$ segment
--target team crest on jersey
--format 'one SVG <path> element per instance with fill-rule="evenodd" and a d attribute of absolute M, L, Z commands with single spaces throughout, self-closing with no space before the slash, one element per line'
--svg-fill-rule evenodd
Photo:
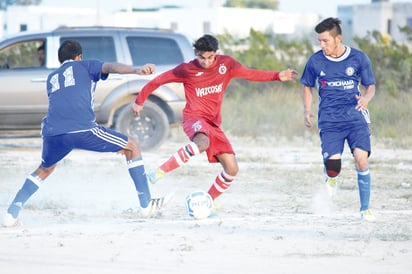
<path fill-rule="evenodd" d="M 200 131 L 202 127 L 201 123 L 200 121 L 196 121 L 196 122 L 192 124 L 192 129 L 196 132 Z"/>
<path fill-rule="evenodd" d="M 222 74 L 222 75 L 226 73 L 227 69 L 227 67 L 223 64 L 221 64 L 219 68 L 219 73 Z"/>
<path fill-rule="evenodd" d="M 352 76 L 353 75 L 355 71 L 353 67 L 350 67 L 346 68 L 345 72 L 347 76 Z"/>

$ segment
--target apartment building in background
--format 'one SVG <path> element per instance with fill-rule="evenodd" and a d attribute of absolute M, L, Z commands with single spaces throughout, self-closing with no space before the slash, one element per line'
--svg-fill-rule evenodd
<path fill-rule="evenodd" d="M 371 3 L 359 5 L 346 5 L 338 6 L 337 15 L 342 21 L 342 26 L 345 38 L 349 44 L 353 42 L 353 36 L 364 37 L 370 32 L 376 31 L 388 36 L 393 40 L 400 44 L 411 44 L 407 40 L 407 36 L 398 29 L 406 26 L 412 29 L 412 3 L 404 2 L 391 2 L 388 0 L 371 0 Z"/>
<path fill-rule="evenodd" d="M 167 7 L 152 9 L 137 9 L 130 7 L 108 14 L 102 12 L 97 8 L 63 8 L 43 6 L 11 6 L 5 11 L 0 11 L 0 21 L 4 25 L 0 30 L 0 38 L 6 35 L 17 33 L 23 31 L 34 31 L 51 30 L 61 26 L 108 26 L 141 27 L 171 29 L 185 34 L 194 39 L 205 33 L 220 34 L 226 32 L 239 37 L 247 37 L 251 28 L 258 31 L 270 32 L 274 35 L 282 35 L 292 39 L 306 37 L 314 40 L 315 35 L 313 29 L 316 24 L 322 19 L 317 13 L 291 13 L 274 10 L 261 9 L 229 8 L 214 4 L 204 8 L 189 8 Z M 375 30 L 388 35 L 398 43 L 407 43 L 407 37 L 399 31 L 399 27 L 408 26 L 412 29 L 412 3 L 392 3 L 388 0 L 371 0 L 370 4 L 358 5 L 346 5 L 338 6 L 337 15 L 342 21 L 345 43 L 351 44 L 354 36 L 364 37 L 370 31 Z"/>

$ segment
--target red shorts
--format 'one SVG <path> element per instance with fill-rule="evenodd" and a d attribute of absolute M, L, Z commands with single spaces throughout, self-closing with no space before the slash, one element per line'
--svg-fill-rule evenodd
<path fill-rule="evenodd" d="M 220 128 L 205 121 L 200 119 L 189 118 L 183 121 L 183 127 L 184 131 L 191 141 L 193 139 L 196 133 L 204 133 L 209 137 L 210 141 L 209 147 L 206 151 L 208 157 L 208 161 L 212 163 L 219 162 L 216 156 L 225 153 L 234 154 L 232 146 L 230 142 L 224 133 Z"/>

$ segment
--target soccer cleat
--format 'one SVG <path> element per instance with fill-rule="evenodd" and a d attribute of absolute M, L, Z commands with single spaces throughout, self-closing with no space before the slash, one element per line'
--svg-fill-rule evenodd
<path fill-rule="evenodd" d="M 364 210 L 360 212 L 361 218 L 363 220 L 370 222 L 372 222 L 376 220 L 376 218 L 373 214 L 370 209 L 365 209 L 367 210 Z"/>
<path fill-rule="evenodd" d="M 159 168 L 155 169 L 157 170 L 147 173 L 147 177 L 150 183 L 154 184 L 165 176 L 165 172 Z"/>
<path fill-rule="evenodd" d="M 149 202 L 148 206 L 145 208 L 140 207 L 140 212 L 143 218 L 148 218 L 154 217 L 159 214 L 162 209 L 169 203 L 173 195 L 171 194 L 170 194 L 160 198 L 152 198 Z"/>
<path fill-rule="evenodd" d="M 214 202 L 213 201 L 213 205 L 209 216 L 207 217 L 214 218 L 218 216 L 217 209 L 220 207 Z"/>
<path fill-rule="evenodd" d="M 15 227 L 19 225 L 19 223 L 18 219 L 13 217 L 10 213 L 6 213 L 4 217 L 2 225 L 5 227 Z"/>
<path fill-rule="evenodd" d="M 337 188 L 337 178 L 335 177 L 326 177 L 325 182 L 326 189 L 330 197 L 331 197 L 335 196 Z"/>

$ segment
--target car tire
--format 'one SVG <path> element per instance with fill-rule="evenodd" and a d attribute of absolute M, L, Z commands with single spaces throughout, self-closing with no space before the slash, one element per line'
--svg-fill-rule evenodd
<path fill-rule="evenodd" d="M 135 140 L 142 151 L 147 151 L 155 149 L 163 143 L 168 136 L 169 132 L 169 122 L 166 114 L 158 105 L 150 101 L 146 101 L 142 111 L 139 116 L 134 115 L 132 108 L 132 104 L 129 104 L 120 109 L 116 118 L 115 125 L 115 130 L 122 132 Z"/>

